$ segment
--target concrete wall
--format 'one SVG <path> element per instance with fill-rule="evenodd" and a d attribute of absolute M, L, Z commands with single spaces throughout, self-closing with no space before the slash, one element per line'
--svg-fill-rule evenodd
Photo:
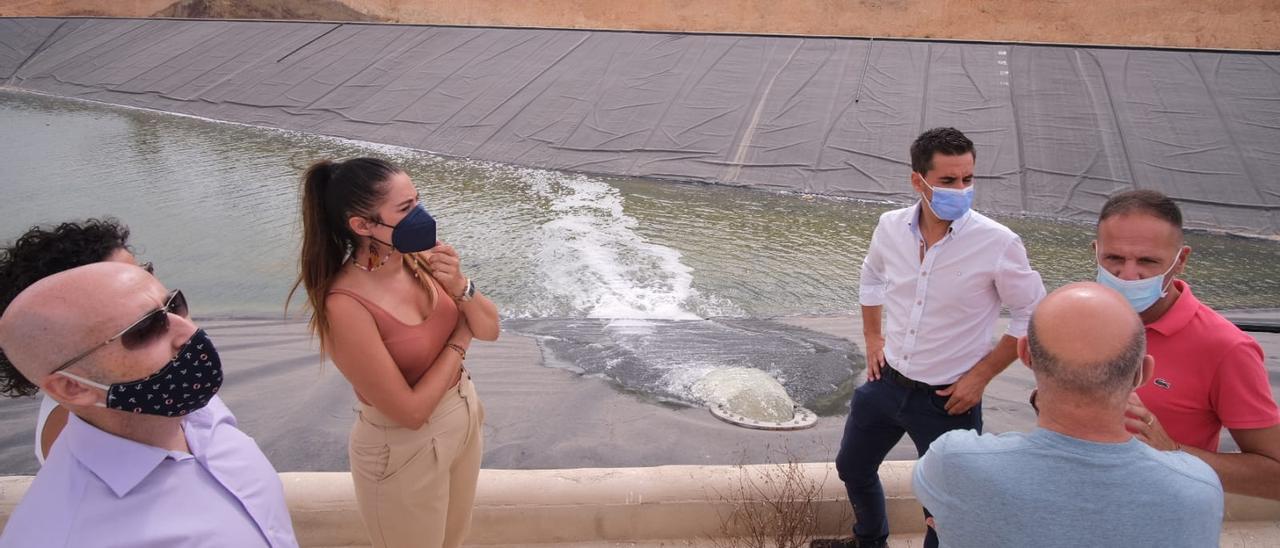
<path fill-rule="evenodd" d="M 469 545 L 550 544 L 633 541 L 705 541 L 709 538 L 741 537 L 743 530 L 724 526 L 724 518 L 741 504 L 761 504 L 763 497 L 737 500 L 745 479 L 769 492 L 767 477 L 779 478 L 779 465 L 751 466 L 672 466 L 638 468 L 518 471 L 512 470 L 482 470 Z M 287 473 L 281 475 L 300 544 L 305 547 L 366 545 L 367 541 L 356 507 L 349 477 L 346 473 Z M 1280 502 L 1229 495 L 1222 545 L 1235 547 L 1276 546 L 1280 541 Z M 843 490 L 832 464 L 797 464 L 803 483 L 816 486 L 819 519 L 816 533 L 835 536 L 846 530 L 851 518 Z M 921 510 L 910 489 L 911 461 L 886 462 L 881 470 L 890 516 L 890 525 L 896 536 L 922 533 Z M 0 527 L 28 487 L 30 477 L 0 477 Z"/>
<path fill-rule="evenodd" d="M 672 31 L 799 34 L 903 37 L 1229 48 L 1280 49 L 1280 34 L 1273 31 L 1280 23 L 1280 4 L 1275 0 L 1194 0 L 1186 2 L 1163 0 L 1129 0 L 1125 2 L 1098 2 L 1091 0 L 1033 0 L 1013 2 L 998 0 L 706 0 L 340 0 L 346 4 L 373 17 L 395 22 L 495 26 L 533 26 L 594 29 L 638 29 Z M 170 4 L 173 0 L 0 0 L 0 16 L 106 15 L 128 17 L 149 17 Z M 300 7 L 309 0 L 242 0 L 228 5 L 272 2 L 286 8 L 293 3 Z"/>

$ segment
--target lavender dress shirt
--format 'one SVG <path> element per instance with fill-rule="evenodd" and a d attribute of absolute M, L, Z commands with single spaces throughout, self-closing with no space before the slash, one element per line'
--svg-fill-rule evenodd
<path fill-rule="evenodd" d="M 218 397 L 182 420 L 190 453 L 170 451 L 124 439 L 100 430 L 73 415 L 52 448 L 48 458 L 0 535 L 0 548 L 61 547 L 141 548 L 182 547 L 292 548 L 297 547 L 279 476 L 252 439 L 236 428 L 236 419 Z"/>

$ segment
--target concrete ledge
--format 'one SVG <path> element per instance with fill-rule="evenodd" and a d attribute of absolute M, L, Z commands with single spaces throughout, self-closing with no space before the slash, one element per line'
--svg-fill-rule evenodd
<path fill-rule="evenodd" d="M 474 545 L 549 543 L 618 542 L 674 539 L 695 541 L 743 534 L 742 528 L 724 525 L 727 519 L 741 504 L 763 504 L 766 496 L 742 497 L 749 492 L 776 493 L 780 473 L 786 465 L 754 465 L 750 466 L 670 466 L 638 468 L 554 470 L 483 470 L 479 484 L 472 533 L 468 543 Z M 344 546 L 366 542 L 347 473 L 287 473 L 282 475 L 300 543 L 306 546 Z M 843 487 L 832 464 L 796 464 L 802 481 L 815 487 L 819 532 L 836 535 L 845 530 L 851 518 Z M 911 462 L 889 462 L 882 469 L 892 526 L 897 533 L 922 532 L 920 508 L 910 491 Z"/>
<path fill-rule="evenodd" d="M 743 529 L 725 525 L 726 517 L 743 504 L 761 505 L 778 493 L 780 473 L 790 465 L 756 465 L 748 466 L 668 466 L 645 468 L 551 470 L 482 470 L 470 546 L 557 544 L 592 546 L 622 543 L 629 545 L 671 544 L 707 545 L 711 539 L 742 536 Z M 299 542 L 306 547 L 363 546 L 368 544 L 355 504 L 353 488 L 347 473 L 281 473 Z M 1280 502 L 1232 495 L 1227 498 L 1222 546 L 1280 546 Z M 843 488 L 831 463 L 794 464 L 798 481 L 813 486 L 818 512 L 817 533 L 835 536 L 845 531 L 851 518 Z M 912 461 L 885 462 L 881 470 L 893 532 L 907 540 L 924 530 L 919 507 L 910 490 Z M 0 477 L 0 526 L 5 522 L 31 483 L 31 476 Z"/>

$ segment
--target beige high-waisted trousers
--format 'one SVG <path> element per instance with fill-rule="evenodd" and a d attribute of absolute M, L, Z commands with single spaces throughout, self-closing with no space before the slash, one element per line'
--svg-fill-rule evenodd
<path fill-rule="evenodd" d="M 371 406 L 360 404 L 358 417 L 350 433 L 349 455 L 357 502 L 373 546 L 377 548 L 453 548 L 461 545 L 469 529 L 483 449 L 482 430 L 484 411 L 469 377 L 465 372 L 459 383 L 445 394 L 427 423 L 415 431 L 402 427 Z"/>

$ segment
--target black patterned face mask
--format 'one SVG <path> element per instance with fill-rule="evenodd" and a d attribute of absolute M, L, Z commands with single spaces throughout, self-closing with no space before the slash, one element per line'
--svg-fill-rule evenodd
<path fill-rule="evenodd" d="M 107 391 L 107 401 L 98 406 L 132 413 L 147 414 L 168 417 L 179 417 L 204 407 L 219 390 L 222 382 L 221 362 L 218 354 L 204 330 L 197 330 L 190 340 L 181 348 L 176 357 L 157 372 L 141 380 L 104 385 L 64 371 L 56 372 L 82 383 Z"/>

